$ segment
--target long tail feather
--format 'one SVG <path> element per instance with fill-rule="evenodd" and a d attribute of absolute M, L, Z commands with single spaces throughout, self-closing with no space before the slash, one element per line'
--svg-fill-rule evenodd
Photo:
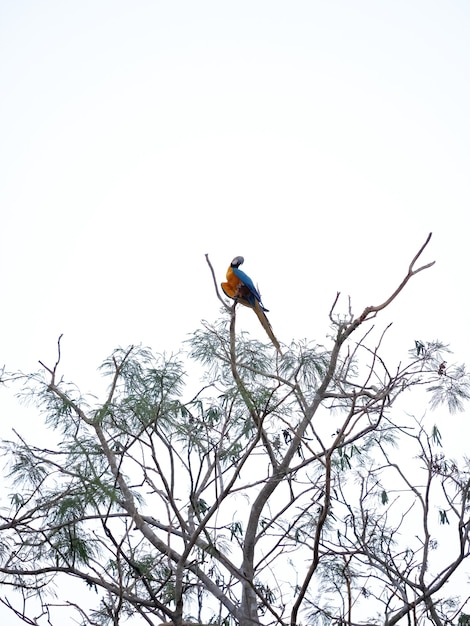
<path fill-rule="evenodd" d="M 272 328 L 268 319 L 258 301 L 255 302 L 254 310 L 260 321 L 262 325 L 279 354 L 282 356 L 280 345 L 278 341 L 273 332 Z"/>

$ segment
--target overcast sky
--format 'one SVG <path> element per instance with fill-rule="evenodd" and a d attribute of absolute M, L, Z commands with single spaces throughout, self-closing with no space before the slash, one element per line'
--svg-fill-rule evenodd
<path fill-rule="evenodd" d="M 100 363 L 116 346 L 142 342 L 157 351 L 175 351 L 203 319 L 216 320 L 220 311 L 204 256 L 208 252 L 220 282 L 232 257 L 244 255 L 244 269 L 259 286 L 277 337 L 284 343 L 304 337 L 325 341 L 328 312 L 337 290 L 351 296 L 355 313 L 386 298 L 401 280 L 409 262 L 430 231 L 435 233 L 422 261 L 437 260 L 435 267 L 418 276 L 382 319 L 395 321 L 390 340 L 401 359 L 416 338 L 449 340 L 459 360 L 469 360 L 468 300 L 468 216 L 470 193 L 470 4 L 466 1 L 318 1 L 129 1 L 113 0 L 18 2 L 0 2 L 0 211 L 0 254 L 2 309 L 0 361 L 12 369 L 35 370 L 39 359 L 53 364 L 58 334 L 63 333 L 63 374 L 88 389 Z M 8 436 L 19 414 L 3 391 L 0 435 Z M 262 330 L 248 310 L 240 313 L 239 325 L 265 341 Z M 456 416 L 459 430 L 466 422 Z"/>

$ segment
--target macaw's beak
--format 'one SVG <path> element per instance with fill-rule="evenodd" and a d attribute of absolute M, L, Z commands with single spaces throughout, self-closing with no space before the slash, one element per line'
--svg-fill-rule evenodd
<path fill-rule="evenodd" d="M 231 265 L 232 267 L 236 267 L 237 268 L 242 264 L 244 263 L 244 257 L 242 256 L 237 256 L 232 260 Z"/>

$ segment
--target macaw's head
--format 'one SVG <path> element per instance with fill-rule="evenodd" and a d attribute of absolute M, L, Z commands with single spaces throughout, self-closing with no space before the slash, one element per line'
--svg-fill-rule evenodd
<path fill-rule="evenodd" d="M 231 267 L 234 267 L 238 268 L 244 261 L 244 257 L 242 256 L 236 256 L 232 261 L 231 263 Z"/>

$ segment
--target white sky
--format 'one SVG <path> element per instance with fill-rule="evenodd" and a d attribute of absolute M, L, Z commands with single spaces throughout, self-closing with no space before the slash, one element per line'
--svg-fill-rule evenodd
<path fill-rule="evenodd" d="M 2 321 L 0 328 L 0 364 L 32 371 L 40 359 L 53 364 L 58 334 L 63 333 L 63 374 L 88 388 L 101 361 L 117 346 L 143 342 L 158 351 L 174 351 L 203 318 L 215 320 L 220 311 L 204 256 L 208 252 L 221 281 L 233 256 L 245 256 L 244 270 L 258 283 L 276 334 L 282 343 L 304 337 L 325 341 L 328 312 L 337 289 L 352 296 L 355 313 L 386 298 L 401 279 L 410 260 L 431 230 L 435 235 L 422 261 L 437 260 L 436 267 L 418 276 L 382 319 L 395 321 L 390 342 L 403 360 L 416 338 L 449 340 L 461 360 L 470 360 L 470 335 L 466 318 L 468 286 L 467 217 L 470 195 L 470 4 L 466 1 L 274 1 L 130 1 L 112 0 L 20 2 L 0 1 L 0 250 Z M 21 429 L 7 392 L 0 395 L 1 435 L 9 437 L 12 423 Z M 242 311 L 239 325 L 266 339 L 250 311 Z M 462 435 L 464 417 L 453 418 Z"/>

